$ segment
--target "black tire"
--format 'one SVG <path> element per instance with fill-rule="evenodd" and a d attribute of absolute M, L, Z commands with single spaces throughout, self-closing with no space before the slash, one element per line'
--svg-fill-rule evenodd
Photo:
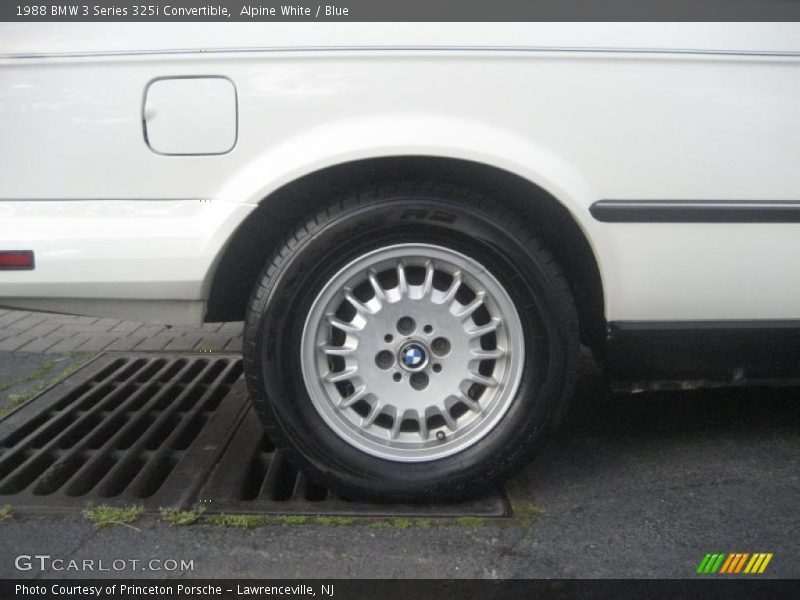
<path fill-rule="evenodd" d="M 498 204 L 465 189 L 410 182 L 356 192 L 321 211 L 300 226 L 267 263 L 256 284 L 247 312 L 243 347 L 247 385 L 255 407 L 275 445 L 286 450 L 290 459 L 313 479 L 345 497 L 377 501 L 406 502 L 454 500 L 478 494 L 513 475 L 527 461 L 563 417 L 576 379 L 579 349 L 577 312 L 566 280 L 554 259 L 519 217 Z M 388 461 L 360 451 L 336 435 L 318 414 L 308 394 L 301 371 L 299 345 L 308 306 L 329 277 L 356 256 L 395 240 L 445 245 L 471 257 L 488 267 L 513 299 L 523 325 L 526 349 L 522 378 L 513 401 L 500 422 L 478 442 L 455 455 L 422 463 Z"/>

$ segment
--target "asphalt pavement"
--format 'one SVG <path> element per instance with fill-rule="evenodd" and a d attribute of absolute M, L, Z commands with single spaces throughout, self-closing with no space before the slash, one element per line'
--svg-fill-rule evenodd
<path fill-rule="evenodd" d="M 515 518 L 494 520 L 370 521 L 277 522 L 249 529 L 207 524 L 173 527 L 151 515 L 129 525 L 98 529 L 81 515 L 43 516 L 14 515 L 0 526 L 0 577 L 248 577 L 271 578 L 345 577 L 452 578 L 614 578 L 697 577 L 695 571 L 706 553 L 767 552 L 775 554 L 764 574 L 755 577 L 800 577 L 800 473 L 800 404 L 796 387 L 646 393 L 625 395 L 607 392 L 599 375 L 588 370 L 564 426 L 525 471 L 509 485 L 509 494 L 517 509 Z M 124 559 L 128 565 L 121 571 L 56 571 L 37 567 L 22 572 L 15 567 L 16 556 L 38 554 L 75 561 Z M 0 353 L 0 382 L 27 378 L 54 355 Z M 153 559 L 192 562 L 181 570 L 142 570 L 142 565 Z M 753 577 L 739 574 L 700 577 Z"/>

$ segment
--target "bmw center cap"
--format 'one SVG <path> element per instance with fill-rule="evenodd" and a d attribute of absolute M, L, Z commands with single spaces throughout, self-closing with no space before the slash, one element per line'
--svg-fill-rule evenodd
<path fill-rule="evenodd" d="M 403 368 L 409 371 L 420 371 L 427 365 L 428 359 L 428 353 L 422 344 L 413 341 L 405 344 L 401 347 L 399 354 L 398 361 Z"/>

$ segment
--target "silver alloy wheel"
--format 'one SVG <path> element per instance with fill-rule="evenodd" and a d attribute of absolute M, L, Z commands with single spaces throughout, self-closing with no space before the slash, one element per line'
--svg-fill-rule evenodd
<path fill-rule="evenodd" d="M 475 444 L 495 427 L 511 405 L 520 383 L 525 349 L 521 321 L 511 298 L 495 277 L 478 262 L 446 247 L 424 244 L 397 244 L 369 252 L 346 265 L 327 282 L 312 304 L 302 333 L 301 360 L 303 379 L 314 406 L 330 428 L 347 443 L 373 456 L 400 462 L 428 461 L 455 454 Z"/>

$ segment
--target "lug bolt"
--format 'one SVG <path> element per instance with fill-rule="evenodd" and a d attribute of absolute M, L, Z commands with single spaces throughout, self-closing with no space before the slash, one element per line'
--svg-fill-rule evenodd
<path fill-rule="evenodd" d="M 406 316 L 399 318 L 397 325 L 397 329 L 401 334 L 406 335 L 410 335 L 416 328 L 416 324 L 413 318 Z"/>
<path fill-rule="evenodd" d="M 375 358 L 376 365 L 381 369 L 387 369 L 391 367 L 394 363 L 394 356 L 389 350 L 383 350 L 378 352 Z"/>
<path fill-rule="evenodd" d="M 440 356 L 447 354 L 450 350 L 450 343 L 446 338 L 442 337 L 437 337 L 432 341 L 431 348 L 434 353 Z"/>
<path fill-rule="evenodd" d="M 426 373 L 422 372 L 416 372 L 411 375 L 410 379 L 410 383 L 411 387 L 418 391 L 423 389 L 427 386 L 429 381 Z"/>

